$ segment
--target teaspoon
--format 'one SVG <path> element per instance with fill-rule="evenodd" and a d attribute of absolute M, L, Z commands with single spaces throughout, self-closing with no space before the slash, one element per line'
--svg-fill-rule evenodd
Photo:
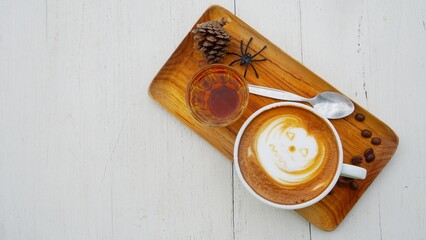
<path fill-rule="evenodd" d="M 253 94 L 271 98 L 275 99 L 291 101 L 302 102 L 307 102 L 320 114 L 325 117 L 329 119 L 337 119 L 345 117 L 351 114 L 354 110 L 354 105 L 352 101 L 348 98 L 340 93 L 334 92 L 323 92 L 312 98 L 305 98 L 300 96 L 293 93 L 287 92 L 282 90 L 253 85 L 249 84 L 249 92 Z"/>

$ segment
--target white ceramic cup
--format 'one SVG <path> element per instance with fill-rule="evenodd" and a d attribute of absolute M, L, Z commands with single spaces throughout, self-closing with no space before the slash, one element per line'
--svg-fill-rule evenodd
<path fill-rule="evenodd" d="M 343 151 L 341 141 L 339 135 L 330 121 L 319 114 L 312 108 L 304 104 L 292 102 L 277 102 L 261 108 L 251 115 L 244 123 L 240 129 L 237 136 L 234 147 L 234 164 L 237 174 L 245 188 L 254 196 L 261 201 L 271 206 L 283 209 L 298 209 L 307 207 L 316 203 L 325 197 L 332 189 L 335 185 L 340 175 L 341 176 L 357 179 L 365 179 L 367 171 L 363 168 L 343 163 Z M 245 130 L 254 118 L 263 112 L 276 107 L 284 107 L 286 106 L 293 106 L 302 108 L 313 113 L 327 123 L 335 136 L 337 142 L 339 154 L 338 155 L 338 166 L 332 181 L 326 189 L 313 199 L 299 204 L 288 205 L 275 203 L 268 200 L 257 194 L 245 180 L 241 172 L 239 165 L 238 152 L 241 138 Z"/>

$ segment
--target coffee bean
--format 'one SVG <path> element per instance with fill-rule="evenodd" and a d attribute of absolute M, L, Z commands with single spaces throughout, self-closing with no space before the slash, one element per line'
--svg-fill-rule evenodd
<path fill-rule="evenodd" d="M 372 144 L 375 145 L 380 145 L 381 143 L 381 139 L 378 137 L 373 137 L 371 141 Z"/>
<path fill-rule="evenodd" d="M 359 121 L 364 121 L 365 117 L 363 114 L 359 113 L 358 112 L 355 116 L 355 119 Z"/>
<path fill-rule="evenodd" d="M 343 180 L 344 179 L 339 179 L 337 183 L 338 186 L 343 187 L 347 186 L 347 181 Z"/>
<path fill-rule="evenodd" d="M 372 134 L 370 130 L 365 129 L 361 131 L 361 135 L 365 138 L 368 138 L 372 136 Z"/>
<path fill-rule="evenodd" d="M 354 190 L 358 189 L 358 184 L 354 181 L 350 182 L 350 185 L 349 185 L 352 190 Z"/>
<path fill-rule="evenodd" d="M 365 159 L 366 159 L 366 163 L 367 161 L 368 163 L 373 161 L 375 159 L 375 155 L 376 154 L 372 153 L 368 155 L 367 155 Z"/>
<path fill-rule="evenodd" d="M 358 156 L 353 156 L 351 160 L 352 164 L 358 165 L 359 164 L 362 162 L 362 156 L 356 155 Z"/>
<path fill-rule="evenodd" d="M 370 154 L 374 153 L 374 150 L 371 148 L 367 148 L 364 152 L 364 157 L 366 157 Z"/>

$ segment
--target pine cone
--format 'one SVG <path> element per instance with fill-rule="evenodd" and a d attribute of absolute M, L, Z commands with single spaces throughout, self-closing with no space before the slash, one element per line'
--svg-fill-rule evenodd
<path fill-rule="evenodd" d="M 222 27 L 226 24 L 231 21 L 229 20 L 222 18 L 217 20 L 205 22 L 200 24 L 197 24 L 197 28 L 192 31 L 195 34 L 194 39 L 197 42 L 193 45 L 197 46 L 197 49 L 201 51 L 205 59 L 209 64 L 222 62 L 227 52 L 227 47 L 232 39 L 231 35 Z"/>

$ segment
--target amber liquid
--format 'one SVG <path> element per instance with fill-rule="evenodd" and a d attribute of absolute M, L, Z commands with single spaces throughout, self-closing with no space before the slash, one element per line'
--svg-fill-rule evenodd
<path fill-rule="evenodd" d="M 226 84 L 225 80 L 222 85 L 214 89 L 212 89 L 205 94 L 208 95 L 207 106 L 212 115 L 222 119 L 226 119 L 232 117 L 238 110 L 240 103 L 238 92 L 232 84 Z"/>
<path fill-rule="evenodd" d="M 240 78 L 237 74 L 224 67 L 219 67 L 215 68 L 212 68 L 194 78 L 194 79 L 189 90 L 189 103 L 194 115 L 200 120 L 205 122 L 219 125 L 230 121 L 239 116 L 248 100 L 248 92 L 244 80 Z"/>

